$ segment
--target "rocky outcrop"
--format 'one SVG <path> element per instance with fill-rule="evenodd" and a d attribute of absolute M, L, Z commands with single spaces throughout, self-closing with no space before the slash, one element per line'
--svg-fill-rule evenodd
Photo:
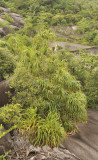
<path fill-rule="evenodd" d="M 1 139 L 0 137 L 0 155 L 3 155 L 7 152 L 13 148 L 13 142 L 9 133 L 5 134 Z M 1 133 L 5 132 L 6 130 L 3 128 L 1 131 Z"/>
<path fill-rule="evenodd" d="M 80 51 L 85 51 L 85 53 L 90 53 L 97 54 L 98 52 L 98 47 L 94 47 L 86 45 L 78 44 L 77 44 L 66 42 L 57 41 L 51 44 L 53 45 L 49 48 L 54 47 L 55 51 L 59 49 L 59 48 L 66 49 L 72 52 L 77 52 L 78 53 Z"/>
<path fill-rule="evenodd" d="M 66 42 L 56 41 L 56 43 L 55 41 L 53 45 L 55 48 L 56 51 L 59 45 L 60 46 L 64 49 L 69 49 L 70 51 L 74 51 L 87 49 L 91 49 L 93 47 L 90 46 L 78 44 L 70 43 Z"/>
<path fill-rule="evenodd" d="M 23 28 L 24 26 L 24 24 L 23 17 L 18 14 L 14 13 L 11 13 L 10 9 L 8 8 L 6 8 L 0 7 L 0 33 L 1 37 L 2 37 L 6 35 L 12 31 L 12 28 L 14 30 L 18 30 L 19 28 Z M 7 15 L 9 18 L 8 17 L 6 21 L 5 15 Z M 13 21 L 10 20 L 11 18 L 12 20 Z"/>
<path fill-rule="evenodd" d="M 87 124 L 78 124 L 79 130 L 80 131 L 76 134 L 69 137 L 67 143 L 64 143 L 64 145 L 68 150 L 76 155 L 82 160 L 98 160 L 98 109 L 88 109 L 88 120 Z"/>
<path fill-rule="evenodd" d="M 18 14 L 14 13 L 9 13 L 9 14 L 14 20 L 14 25 L 20 28 L 23 28 L 24 26 L 23 17 Z"/>
<path fill-rule="evenodd" d="M 10 8 L 6 8 L 0 7 L 0 11 L 7 13 L 9 13 L 10 12 Z"/>
<path fill-rule="evenodd" d="M 54 147 L 56 148 L 51 148 L 48 146 L 39 147 L 35 147 L 32 145 L 25 139 L 21 136 L 19 135 L 17 135 L 13 137 L 14 150 L 12 150 L 12 151 L 9 155 L 8 160 L 12 159 L 29 160 L 81 160 L 73 154 L 69 152 L 69 151 L 64 148 L 64 146 L 60 145 L 62 146 L 58 148 Z"/>
<path fill-rule="evenodd" d="M 64 149 L 60 148 L 56 148 L 56 147 L 52 149 L 48 146 L 44 146 L 41 148 L 39 147 L 35 148 L 34 146 L 30 146 L 28 150 L 29 150 L 27 153 L 27 160 L 79 160 L 79 158 L 75 156 L 75 155 L 71 153 L 67 150 L 63 148 Z"/>

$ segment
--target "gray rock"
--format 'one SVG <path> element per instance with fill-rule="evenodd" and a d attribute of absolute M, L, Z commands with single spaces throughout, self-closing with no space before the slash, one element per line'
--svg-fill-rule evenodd
<path fill-rule="evenodd" d="M 6 21 L 4 19 L 0 18 L 0 22 L 5 23 Z"/>
<path fill-rule="evenodd" d="M 8 133 L 0 139 L 0 155 L 1 155 L 10 150 L 13 148 L 13 145 L 11 137 L 9 133 Z M 2 133 L 6 131 L 3 127 L 2 132 Z"/>
<path fill-rule="evenodd" d="M 56 150 L 56 147 L 53 153 L 51 153 L 51 155 L 52 157 L 57 158 L 61 160 L 67 159 L 71 159 L 71 155 L 65 154 L 63 152 L 59 151 L 58 147 Z"/>
<path fill-rule="evenodd" d="M 14 25 L 8 25 L 15 30 L 18 30 L 18 27 Z"/>
<path fill-rule="evenodd" d="M 11 28 L 15 30 L 19 30 L 17 29 L 25 27 L 24 26 L 24 24 L 23 17 L 18 14 L 14 13 L 11 13 L 9 8 L 6 8 L 0 7 L 0 11 L 2 11 L 2 13 L 0 13 L 0 22 L 3 23 L 8 22 L 8 26 L 4 28 L 5 27 L 0 28 L 0 34 L 2 37 L 6 35 L 11 32 L 11 29 L 8 28 Z M 12 18 L 13 18 L 14 22 L 9 22 L 7 21 L 3 18 L 6 13 Z"/>
<path fill-rule="evenodd" d="M 30 160 L 36 160 L 36 156 L 32 157 L 31 156 Z"/>
<path fill-rule="evenodd" d="M 42 147 L 42 148 L 44 152 L 48 152 L 52 149 L 50 147 L 45 145 L 45 146 Z"/>
<path fill-rule="evenodd" d="M 40 153 L 41 149 L 40 147 L 34 147 L 32 144 L 29 148 L 29 150 L 39 153 Z"/>
<path fill-rule="evenodd" d="M 42 156 L 41 160 L 46 160 L 48 158 L 46 156 Z"/>
<path fill-rule="evenodd" d="M 0 11 L 5 12 L 10 12 L 10 8 L 8 8 L 0 7 Z"/>
<path fill-rule="evenodd" d="M 59 147 L 63 149 L 65 149 L 64 145 L 60 144 Z"/>
<path fill-rule="evenodd" d="M 10 13 L 9 15 L 14 19 L 15 23 L 14 24 L 18 27 L 22 27 L 20 28 L 24 27 L 24 22 L 22 16 L 19 15 L 15 13 Z"/>
<path fill-rule="evenodd" d="M 26 153 L 27 157 L 30 155 L 36 155 L 40 153 L 41 149 L 40 147 L 35 147 L 32 145 L 30 145 L 30 146 L 26 148 Z"/>
<path fill-rule="evenodd" d="M 4 155 L 5 154 L 5 150 L 4 146 L 1 145 L 0 148 L 0 155 Z"/>
<path fill-rule="evenodd" d="M 71 153 L 74 153 L 74 158 L 75 156 L 78 160 L 80 158 L 81 160 L 98 160 L 98 109 L 88 109 L 88 123 L 86 124 L 82 123 L 81 125 L 80 123 L 78 124 L 79 130 L 76 134 L 72 135 L 68 138 L 67 142 L 63 144 Z M 80 157 L 78 158 L 76 157 Z"/>

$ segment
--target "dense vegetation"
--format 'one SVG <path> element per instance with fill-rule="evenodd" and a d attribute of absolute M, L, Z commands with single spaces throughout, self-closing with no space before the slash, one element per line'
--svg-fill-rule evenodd
<path fill-rule="evenodd" d="M 25 27 L 24 32 L 25 32 L 29 35 L 34 34 L 34 30 L 38 30 L 42 28 L 42 26 L 46 28 L 50 26 L 62 26 L 77 25 L 78 29 L 77 34 L 79 34 L 78 39 L 81 43 L 94 45 L 98 45 L 98 9 L 97 0 L 79 0 L 81 1 L 75 0 L 29 0 L 28 2 L 28 4 L 26 0 L 3 0 L 0 2 L 0 6 L 7 7 L 11 8 L 11 11 L 16 12 L 18 12 L 24 16 L 26 24 Z M 10 20 L 12 19 L 10 18 L 9 18 L 6 14 L 6 18 Z M 76 36 L 75 34 L 74 39 Z"/>
<path fill-rule="evenodd" d="M 80 1 L 74 0 L 54 0 L 29 0 L 27 4 L 27 0 L 0 0 L 0 6 L 5 7 L 10 7 L 12 11 L 20 13 L 24 16 L 25 25 L 23 29 L 21 29 L 15 33 L 8 35 L 1 39 L 0 44 L 0 81 L 10 76 L 9 83 L 10 87 L 14 88 L 14 94 L 12 99 L 12 103 L 1 108 L 0 109 L 0 117 L 5 123 L 9 123 L 16 126 L 20 131 L 22 133 L 35 145 L 42 145 L 46 144 L 51 146 L 51 147 L 59 145 L 66 135 L 67 132 L 75 131 L 77 129 L 76 122 L 82 122 L 87 120 L 87 115 L 86 108 L 89 107 L 93 108 L 98 107 L 98 55 L 82 53 L 77 55 L 77 53 L 72 53 L 68 51 L 60 49 L 55 52 L 54 50 L 49 48 L 51 45 L 56 39 L 55 35 L 48 29 L 51 26 L 63 26 L 76 25 L 78 26 L 77 33 L 82 35 L 81 42 L 87 43 L 93 45 L 98 45 L 98 33 L 97 26 L 98 22 L 97 11 L 98 7 L 97 5 L 97 0 L 92 1 L 86 0 L 85 1 L 81 0 Z M 6 19 L 12 21 L 6 14 Z"/>

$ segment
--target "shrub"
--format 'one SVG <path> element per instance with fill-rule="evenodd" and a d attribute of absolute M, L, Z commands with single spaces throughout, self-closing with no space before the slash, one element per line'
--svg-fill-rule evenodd
<path fill-rule="evenodd" d="M 95 67 L 95 69 L 93 69 L 91 75 L 90 75 L 88 83 L 87 83 L 85 88 L 85 92 L 87 96 L 88 104 L 89 107 L 94 108 L 98 108 L 98 67 Z"/>
<path fill-rule="evenodd" d="M 44 31 L 39 33 L 35 36 L 33 40 L 33 48 L 24 52 L 23 50 L 23 53 L 21 61 L 17 67 L 17 69 L 16 69 L 10 85 L 15 88 L 15 95 L 13 98 L 13 102 L 17 104 L 17 102 L 26 108 L 31 106 L 31 104 L 34 108 L 36 105 L 39 114 L 41 114 L 43 118 L 48 113 L 51 107 L 53 108 L 57 108 L 61 113 L 61 118 L 63 114 L 67 114 L 69 104 L 68 102 L 72 95 L 73 99 L 73 102 L 76 97 L 77 97 L 77 101 L 79 102 L 78 108 L 79 106 L 80 110 L 78 109 L 76 115 L 69 115 L 69 119 L 70 117 L 76 118 L 73 120 L 79 120 L 79 118 L 78 114 L 80 114 L 80 120 L 82 120 L 82 105 L 84 109 L 83 112 L 85 111 L 86 102 L 85 95 L 83 98 L 83 94 L 81 92 L 81 86 L 80 82 L 76 80 L 76 78 L 69 73 L 67 64 L 63 58 L 62 62 L 59 58 L 59 54 L 52 53 L 52 51 L 50 51 L 48 47 L 47 40 L 52 38 L 52 33 L 51 35 L 48 31 L 46 32 Z M 71 112 L 76 112 L 75 110 L 76 104 L 72 103 L 72 108 L 69 109 L 69 114 L 71 109 L 74 110 Z M 82 97 L 85 105 L 83 106 L 79 97 Z"/>
<path fill-rule="evenodd" d="M 0 0 L 0 6 L 2 7 L 6 7 L 6 5 L 5 0 Z"/>
<path fill-rule="evenodd" d="M 58 15 L 53 16 L 52 19 L 51 25 L 55 25 L 53 26 L 60 25 L 66 25 L 67 23 L 66 24 L 66 20 L 64 16 L 65 15 L 56 14 Z"/>
<path fill-rule="evenodd" d="M 96 29 L 95 31 L 89 32 L 86 33 L 83 38 L 85 40 L 89 43 L 93 45 L 98 45 L 98 31 Z"/>
<path fill-rule="evenodd" d="M 24 39 L 24 35 L 21 39 L 15 37 L 15 40 L 17 40 L 17 45 L 11 41 L 12 45 L 12 50 L 14 45 L 19 48 L 19 52 L 17 56 L 17 66 L 12 77 L 10 81 L 10 86 L 15 89 L 14 95 L 12 99 L 13 104 L 9 108 L 5 106 L 2 112 L 7 114 L 9 120 L 18 126 L 22 131 L 30 140 L 34 145 L 44 145 L 46 144 L 52 146 L 57 146 L 65 135 L 64 131 L 64 127 L 66 127 L 65 130 L 72 128 L 73 129 L 74 124 L 78 121 L 85 121 L 87 117 L 86 108 L 86 99 L 85 95 L 81 92 L 81 86 L 80 82 L 76 80 L 74 76 L 70 74 L 66 60 L 66 58 L 61 59 L 61 55 L 54 52 L 48 48 L 48 43 L 54 39 L 54 35 L 48 30 L 45 30 L 38 33 L 32 40 L 32 44 L 28 45 L 23 42 L 29 42 Z M 21 107 L 22 105 L 22 110 L 18 108 L 17 102 Z M 72 127 L 69 126 L 72 124 Z M 67 123 L 68 125 L 64 125 Z M 7 120 L 7 115 L 6 118 Z M 16 121 L 17 118 L 17 123 Z"/>
<path fill-rule="evenodd" d="M 6 48 L 0 48 L 0 81 L 3 80 L 6 75 L 8 75 L 13 72 L 13 71 L 15 67 L 15 61 L 13 57 L 10 53 Z"/>
<path fill-rule="evenodd" d="M 92 27 L 92 23 L 90 21 L 83 17 L 77 24 L 77 32 L 81 33 L 79 34 L 84 34 L 85 32 L 90 31 L 90 30 Z"/>
<path fill-rule="evenodd" d="M 62 125 L 60 121 L 60 116 L 56 113 L 49 112 L 47 116 L 44 119 L 37 115 L 37 108 L 32 108 L 32 106 L 27 109 L 24 110 L 19 104 L 12 104 L 5 106 L 0 109 L 1 113 L 0 119 L 1 119 L 6 123 L 8 123 L 13 124 L 14 122 L 14 127 L 11 128 L 15 128 L 17 127 L 23 135 L 27 137 L 33 145 L 40 145 L 38 146 L 44 145 L 48 145 L 52 147 L 54 146 L 58 146 L 63 139 L 64 139 L 66 134 Z"/>
<path fill-rule="evenodd" d="M 34 145 L 48 145 L 52 147 L 54 146 L 58 146 L 62 141 L 65 138 L 66 134 L 63 127 L 62 128 L 62 124 L 60 122 L 60 118 L 57 113 L 54 113 L 50 112 L 45 119 L 39 119 L 38 123 L 37 123 L 35 132 L 33 131 L 33 133 L 35 136 L 34 140 L 32 137 L 32 131 L 30 137 L 30 138 Z M 30 129 L 33 130 L 32 128 Z"/>
<path fill-rule="evenodd" d="M 96 53 L 96 55 L 88 53 L 83 53 L 79 55 L 74 54 L 70 53 L 66 53 L 65 51 L 60 51 L 61 55 L 61 57 L 60 55 L 61 60 L 65 58 L 68 63 L 68 66 L 71 73 L 73 75 L 77 78 L 76 79 L 80 81 L 82 85 L 82 89 L 86 95 L 87 97 L 87 99 L 88 107 L 95 108 L 97 107 L 97 102 L 98 104 L 97 100 L 98 98 L 97 93 L 98 87 L 97 80 L 98 82 L 97 77 L 98 75 L 97 74 L 98 68 L 97 70 L 98 63 L 97 65 L 98 60 L 98 56 Z M 77 103 L 78 105 L 78 102 Z"/>

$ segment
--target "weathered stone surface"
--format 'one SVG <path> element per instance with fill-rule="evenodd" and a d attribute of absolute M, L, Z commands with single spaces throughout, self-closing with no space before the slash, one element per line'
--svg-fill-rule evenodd
<path fill-rule="evenodd" d="M 14 25 L 9 25 L 10 27 L 16 30 L 18 30 L 18 27 Z"/>
<path fill-rule="evenodd" d="M 5 23 L 6 21 L 4 19 L 0 18 L 0 22 Z"/>
<path fill-rule="evenodd" d="M 15 13 L 10 13 L 9 15 L 14 19 L 15 23 L 14 24 L 18 27 L 24 27 L 24 22 L 22 16 L 19 15 Z"/>
<path fill-rule="evenodd" d="M 10 8 L 8 8 L 0 7 L 0 11 L 6 12 L 10 12 Z"/>
<path fill-rule="evenodd" d="M 32 145 L 31 145 L 27 148 L 26 155 L 29 156 L 30 154 L 35 155 L 40 153 L 41 149 L 40 147 L 35 147 Z"/>
<path fill-rule="evenodd" d="M 29 141 L 20 135 L 19 134 L 15 134 L 17 135 L 14 135 L 13 139 L 13 143 L 14 149 L 12 152 L 12 154 L 10 154 L 10 158 L 8 158 L 8 160 L 13 159 L 18 160 L 16 159 L 27 160 L 80 160 L 80 159 L 76 157 L 67 150 L 66 149 L 58 148 L 53 148 L 53 149 L 48 146 L 39 147 L 35 147 L 29 143 Z M 13 153 L 16 151 L 16 154 Z"/>
<path fill-rule="evenodd" d="M 32 148 L 31 152 L 28 148 L 29 153 L 28 151 L 28 153 L 27 160 L 78 160 L 80 159 L 76 157 L 65 149 L 61 150 L 63 149 L 57 148 L 56 147 L 52 149 L 48 146 L 44 146 L 39 150 L 36 148 L 32 146 L 31 148 Z M 37 152 L 34 151 L 38 150 L 37 151 Z"/>
<path fill-rule="evenodd" d="M 93 47 L 85 45 L 71 43 L 65 42 L 57 41 L 53 43 L 55 44 L 53 45 L 55 48 L 55 50 L 57 50 L 57 46 L 61 46 L 63 49 L 66 48 L 64 49 L 69 48 L 67 49 L 75 51 L 80 49 L 82 49 L 80 50 L 85 49 L 89 49 Z"/>
<path fill-rule="evenodd" d="M 44 152 L 48 152 L 52 150 L 51 149 L 50 147 L 45 145 L 45 146 L 42 147 L 42 149 Z"/>
<path fill-rule="evenodd" d="M 6 153 L 8 151 L 13 148 L 13 147 L 12 143 L 13 145 L 10 134 L 8 133 L 0 139 L 0 155 L 2 155 Z M 2 133 L 6 131 L 3 127 L 2 132 Z"/>
<path fill-rule="evenodd" d="M 98 109 L 89 109 L 88 112 L 88 120 L 87 124 L 81 124 L 77 125 L 79 126 L 79 132 L 76 134 L 69 137 L 67 142 L 63 145 L 72 153 L 73 153 L 82 160 L 98 160 Z"/>
<path fill-rule="evenodd" d="M 0 22 L 2 23 L 6 23 L 7 21 L 8 25 L 9 26 L 3 27 L 1 26 L 0 30 L 0 34 L 2 37 L 6 35 L 12 31 L 8 28 L 11 28 L 15 30 L 19 30 L 17 29 L 25 27 L 24 26 L 24 24 L 23 17 L 18 14 L 14 13 L 11 13 L 9 8 L 6 8 L 0 7 L 0 12 L 1 10 L 0 17 Z M 4 15 L 7 13 L 14 21 L 15 22 L 8 22 L 8 21 L 4 19 Z"/>

